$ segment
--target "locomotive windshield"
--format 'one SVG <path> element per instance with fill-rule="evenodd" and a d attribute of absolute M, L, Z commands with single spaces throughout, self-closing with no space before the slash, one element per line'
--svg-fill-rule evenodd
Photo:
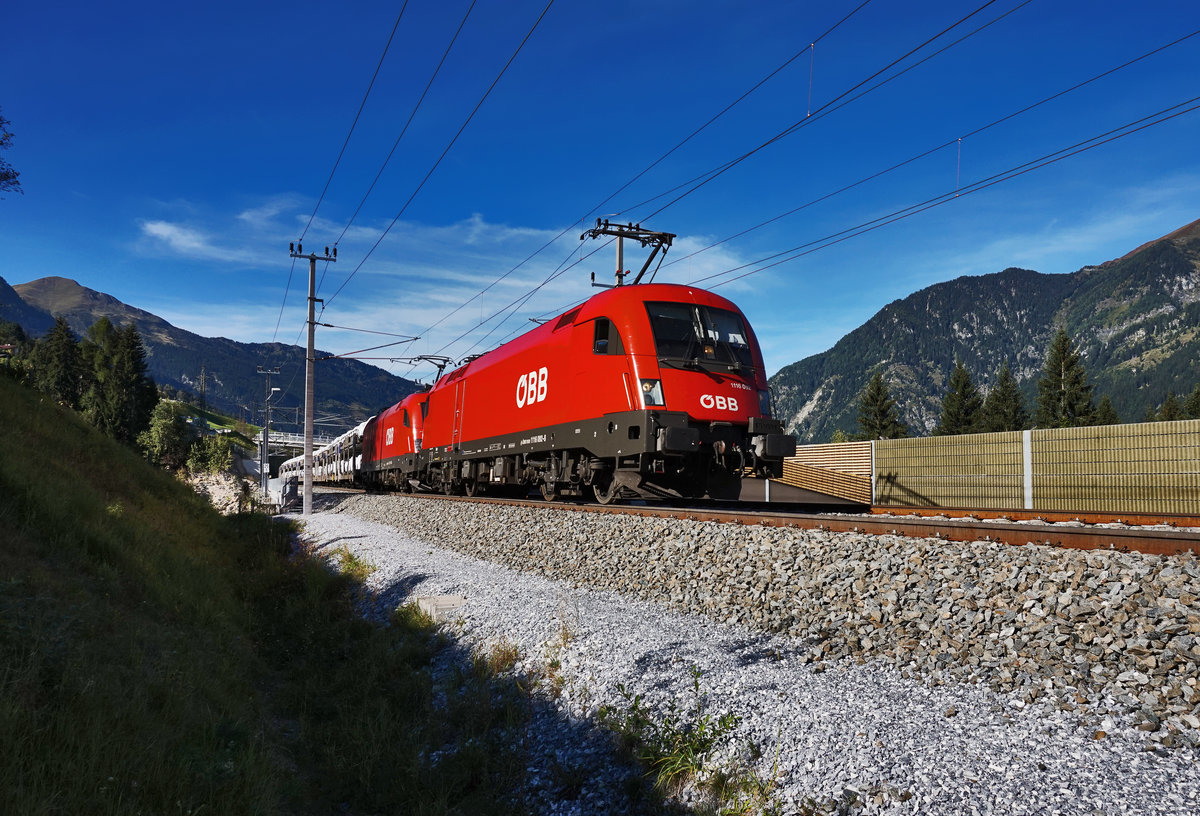
<path fill-rule="evenodd" d="M 753 364 L 748 332 L 741 316 L 735 312 L 714 307 L 674 302 L 646 302 L 659 360 L 666 362 L 672 361 L 695 365 L 715 365 L 734 369 L 751 368 Z"/>

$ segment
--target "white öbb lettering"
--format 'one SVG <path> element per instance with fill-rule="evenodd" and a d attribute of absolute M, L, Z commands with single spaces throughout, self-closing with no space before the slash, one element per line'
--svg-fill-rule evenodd
<path fill-rule="evenodd" d="M 390 447 L 393 443 L 394 435 L 394 428 L 390 427 L 386 429 L 386 439 L 385 444 Z"/>
<path fill-rule="evenodd" d="M 541 402 L 546 398 L 548 374 L 547 367 L 542 367 L 519 377 L 516 392 L 516 403 L 519 408 Z"/>
<path fill-rule="evenodd" d="M 735 397 L 727 397 L 719 395 L 703 394 L 700 399 L 701 406 L 706 409 L 713 409 L 714 407 L 718 410 L 736 412 L 738 411 L 738 403 Z"/>

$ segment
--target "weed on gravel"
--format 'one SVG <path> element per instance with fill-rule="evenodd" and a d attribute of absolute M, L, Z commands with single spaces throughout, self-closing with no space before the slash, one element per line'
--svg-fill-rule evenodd
<path fill-rule="evenodd" d="M 626 750 L 647 767 L 657 789 L 666 795 L 683 799 L 698 798 L 701 810 L 718 814 L 769 814 L 778 812 L 773 798 L 774 780 L 760 778 L 752 769 L 733 760 L 715 765 L 710 759 L 715 750 L 725 743 L 740 720 L 730 711 L 716 716 L 707 711 L 707 698 L 700 685 L 701 670 L 693 665 L 690 702 L 683 703 L 675 696 L 659 712 L 646 705 L 642 696 L 629 693 L 622 684 L 617 687 L 624 704 L 620 706 L 602 706 L 597 713 L 598 721 L 617 735 Z"/>

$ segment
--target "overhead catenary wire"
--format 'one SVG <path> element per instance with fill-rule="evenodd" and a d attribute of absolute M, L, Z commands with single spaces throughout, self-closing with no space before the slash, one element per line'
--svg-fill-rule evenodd
<path fill-rule="evenodd" d="M 1200 97 L 1196 97 L 1067 147 L 963 187 L 958 186 L 953 190 L 858 225 L 723 271 L 689 281 L 686 285 L 695 285 L 708 282 L 747 268 L 762 265 L 743 274 L 709 285 L 714 288 L 757 273 L 872 231 L 949 202 L 958 197 L 983 190 L 1038 169 L 1170 120 L 1200 107 Z M 1112 69 L 973 131 L 969 135 L 980 132 L 1024 112 L 1173 45 L 1200 34 L 1198 30 Z M 958 140 L 952 140 L 900 164 L 905 164 L 954 144 Z M 538 317 L 557 314 L 569 308 L 569 304 L 542 313 Z M 872 176 L 849 186 L 854 186 L 876 176 Z"/>
<path fill-rule="evenodd" d="M 326 299 L 326 306 L 336 298 L 351 281 L 403 215 L 463 133 L 531 37 L 553 5 L 555 0 L 549 0 L 539 16 L 475 106 L 445 148 L 389 224 L 353 270 L 332 295 Z"/>
<path fill-rule="evenodd" d="M 951 139 L 858 180 L 705 246 L 686 255 L 677 257 L 664 264 L 664 268 L 680 263 L 810 207 L 902 168 L 945 149 L 1002 124 L 1109 76 L 1199 35 L 1200 28 L 1189 33 L 1052 94 L 961 135 L 955 139 Z"/>
<path fill-rule="evenodd" d="M 508 317 L 532 298 L 541 288 L 611 244 L 614 239 L 602 243 L 590 252 L 579 257 L 569 264 L 567 263 L 576 252 L 574 246 L 564 260 L 541 283 L 481 320 L 432 353 L 440 354 L 453 345 L 499 316 L 508 313 Z M 506 316 L 493 330 L 466 349 L 462 354 L 467 354 L 487 339 L 507 318 Z M 416 367 L 416 363 L 412 363 L 406 373 L 411 373 Z"/>
<path fill-rule="evenodd" d="M 363 333 L 367 333 L 384 336 L 404 338 L 410 340 L 420 339 L 413 335 L 385 332 L 377 330 L 349 327 L 319 322 L 316 324 L 324 327 L 347 331 L 351 331 Z"/>
<path fill-rule="evenodd" d="M 352 351 L 339 354 L 327 355 L 316 359 L 322 360 L 337 359 L 354 359 L 353 355 L 385 348 L 412 342 L 420 338 L 414 337 L 409 337 L 405 339 Z"/>
<path fill-rule="evenodd" d="M 332 168 L 310 216 L 298 240 L 303 240 L 315 217 L 344 154 L 364 108 L 407 6 L 408 0 L 404 0 L 374 72 Z M 277 321 L 271 342 L 276 340 L 294 274 L 295 260 L 293 257 Z"/>
<path fill-rule="evenodd" d="M 937 50 L 911 65 L 855 96 L 854 92 L 959 26 L 998 1 L 988 0 L 980 6 L 941 31 L 886 65 L 819 108 L 817 112 L 792 125 L 763 144 L 707 173 L 637 205 L 634 209 L 700 179 L 704 180 L 641 220 L 645 220 L 659 214 L 668 207 L 695 191 L 714 178 L 739 164 L 750 156 L 806 124 L 821 118 L 825 115 L 848 104 L 933 58 L 1009 16 L 1033 1 L 1024 0 L 1012 8 Z M 591 210 L 593 212 L 600 208 L 657 164 L 718 118 L 714 117 L 681 142 Z M 454 309 L 450 315 L 455 313 L 503 279 L 564 235 L 572 228 L 568 227 L 507 273 L 499 278 L 479 293 Z M 839 26 L 867 3 L 863 2 L 817 39 L 821 39 Z M 793 56 L 778 69 L 751 89 L 755 89 L 793 60 L 810 49 L 805 48 Z M 526 302 L 549 281 L 545 281 L 519 300 Z M 751 92 L 747 92 L 720 113 L 726 112 Z M 444 318 L 421 333 L 426 334 L 447 318 Z M 461 337 L 443 347 L 444 349 Z"/>
<path fill-rule="evenodd" d="M 900 71 L 864 89 L 866 85 L 981 12 L 998 0 L 988 1 L 929 39 L 894 60 L 812 112 L 752 149 L 662 193 L 619 211 L 623 213 L 638 209 L 683 188 L 687 189 L 654 211 L 638 219 L 644 221 L 654 217 L 766 148 L 802 128 L 822 119 L 831 113 L 885 85 L 1030 4 L 1034 0 L 1025 0 L 997 17 L 962 36 Z"/>
<path fill-rule="evenodd" d="M 853 9 L 815 38 L 810 45 L 791 56 L 731 102 L 611 193 L 606 198 L 590 208 L 578 221 L 583 224 L 593 214 L 659 164 L 739 104 L 804 54 L 809 52 L 820 42 L 831 34 L 872 1 L 864 0 Z M 425 329 L 421 334 L 427 334 L 462 309 L 491 290 L 494 286 L 507 278 L 559 240 L 574 228 L 575 221 L 506 272 L 495 279 L 481 290 Z M 810 94 L 811 90 L 811 73 L 810 69 Z"/>
<path fill-rule="evenodd" d="M 478 0 L 471 0 L 469 6 L 424 88 L 383 162 L 354 211 L 334 243 L 337 246 L 353 224 L 392 158 L 400 143 L 406 134 L 413 120 L 420 109 L 434 82 L 439 74 L 473 10 Z M 325 280 L 322 274 L 321 284 Z"/>
<path fill-rule="evenodd" d="M 1003 121 L 1001 120 L 997 120 L 997 122 L 992 122 L 992 124 L 988 126 L 998 124 L 998 121 Z M 970 188 L 967 189 L 966 192 L 974 192 L 974 190 L 970 190 Z M 564 230 L 564 232 L 562 233 L 560 233 L 560 235 L 564 234 L 571 228 L 568 228 L 568 230 Z M 551 245 L 553 241 L 549 242 L 547 242 L 546 246 L 550 246 L 550 243 Z M 500 326 L 496 326 L 492 331 L 496 331 L 499 327 Z M 959 139 L 963 139 L 967 137 L 958 137 Z M 1061 161 L 1061 158 L 1057 158 L 1059 159 L 1054 161 Z M 1044 101 L 1039 103 L 1039 104 L 1042 103 L 1049 100 L 1044 100 Z M 906 68 L 906 70 L 911 70 L 911 68 Z M 996 181 L 995 184 L 999 184 L 997 183 L 1001 181 Z M 967 136 L 970 136 L 970 134 L 967 134 Z M 1028 170 L 1025 170 L 1025 172 L 1028 172 Z M 534 292 L 536 292 L 536 289 L 534 289 Z M 531 296 L 534 293 L 530 293 Z M 457 342 L 455 341 L 451 341 L 451 343 L 453 342 Z M 1119 137 L 1114 137 L 1117 138 L 1121 138 Z M 1011 13 L 1013 12 L 1009 12 L 1007 13 Z M 1191 36 L 1193 35 L 1189 35 L 1187 36 Z M 930 58 L 926 58 L 924 59 L 928 59 Z M 669 263 L 673 263 L 675 262 L 671 262 Z M 1101 75 L 1104 76 L 1104 74 Z M 717 285 L 720 286 L 720 284 Z M 1024 5 L 1026 4 L 1021 4 Z M 1062 91 L 1065 92 L 1067 91 Z M 1012 114 L 1015 115 L 1017 114 Z M 1086 148 L 1089 149 L 1091 148 Z M 1035 169 L 1037 168 L 1032 168 Z M 844 240 L 846 239 L 841 239 Z M 486 293 L 486 288 L 485 291 Z M 889 78 L 888 80 L 890 80 Z M 1051 96 L 1050 98 L 1052 98 Z M 970 187 L 969 185 L 968 187 Z M 905 217 L 907 217 L 906 215 Z M 514 302 L 516 302 L 515 300 Z M 481 340 L 480 342 L 482 342 Z M 953 142 L 952 143 L 953 145 Z M 856 183 L 857 185 L 857 182 Z M 882 224 L 881 225 L 882 227 Z M 752 272 L 751 273 L 752 275 Z M 486 341 L 486 338 L 485 339 Z M 449 344 L 448 345 L 449 347 Z"/>
<path fill-rule="evenodd" d="M 690 281 L 688 285 L 704 283 L 750 267 L 758 267 L 710 285 L 712 289 L 739 280 L 908 218 L 959 198 L 991 187 L 1174 119 L 1200 108 L 1200 96 L 1197 96 L 1097 135 L 982 179 L 956 190 L 952 190 L 843 230 L 726 270 Z"/>
<path fill-rule="evenodd" d="M 290 284 L 293 278 L 296 259 L 292 258 L 287 281 L 277 321 L 274 332 L 272 336 L 272 344 L 276 341 L 284 310 L 286 306 L 287 298 L 290 288 Z"/>
<path fill-rule="evenodd" d="M 363 110 L 369 97 L 408 4 L 408 0 L 404 0 L 384 48 L 343 143 L 315 206 L 298 240 L 303 241 L 326 194 L 360 118 Z"/>

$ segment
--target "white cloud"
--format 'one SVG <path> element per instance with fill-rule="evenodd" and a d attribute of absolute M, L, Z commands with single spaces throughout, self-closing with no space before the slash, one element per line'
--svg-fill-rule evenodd
<path fill-rule="evenodd" d="M 316 273 L 325 277 L 318 295 L 327 301 L 320 323 L 424 336 L 419 342 L 370 352 L 369 356 L 408 356 L 420 353 L 444 353 L 457 358 L 491 348 L 533 327 L 530 317 L 552 317 L 594 294 L 588 274 L 595 271 L 597 282 L 610 283 L 615 249 L 579 241 L 579 229 L 527 227 L 488 222 L 480 213 L 450 224 L 426 225 L 409 221 L 398 222 L 365 263 L 362 259 L 388 224 L 357 225 L 348 230 L 339 245 L 339 261 Z M 286 253 L 263 248 L 286 244 L 282 224 L 294 224 L 290 212 L 308 222 L 297 198 L 281 195 L 226 217 L 194 215 L 176 221 L 146 219 L 140 227 L 148 249 L 191 259 L 236 259 L 237 266 L 267 269 L 268 286 L 261 301 L 227 302 L 228 290 L 214 289 L 212 296 L 179 295 L 142 305 L 183 328 L 207 336 L 224 336 L 247 342 L 303 342 L 306 264 L 297 263 L 281 321 L 280 308 L 289 267 Z M 713 243 L 704 236 L 680 236 L 668 257 L 682 260 L 659 271 L 657 282 L 687 283 L 746 263 L 729 244 L 683 258 Z M 338 354 L 390 341 L 385 337 L 322 327 L 317 330 L 317 346 Z M 343 226 L 315 218 L 304 243 L 323 248 L 328 236 L 335 238 Z M 720 293 L 733 299 L 758 291 L 756 277 L 721 288 Z M 646 255 L 638 246 L 626 246 L 626 267 L 638 270 Z"/>
<path fill-rule="evenodd" d="M 949 279 L 963 274 L 980 275 L 995 272 L 1014 266 L 1032 269 L 1044 273 L 1069 273 L 1087 265 L 1098 264 L 1121 256 L 1146 242 L 1154 240 L 1196 219 L 1194 192 L 1200 184 L 1200 179 L 1193 175 L 1179 175 L 1132 187 L 1110 191 L 1103 202 L 1085 211 L 1071 210 L 1072 221 L 1061 215 L 1049 215 L 1037 228 L 1005 232 L 1003 236 L 965 251 L 940 254 L 931 258 L 928 267 L 946 272 L 940 279 Z"/>
<path fill-rule="evenodd" d="M 246 209 L 236 216 L 238 220 L 257 229 L 277 231 L 279 226 L 274 222 L 276 218 L 283 213 L 299 209 L 305 201 L 295 194 L 281 194 L 272 197 L 260 205 Z"/>
<path fill-rule="evenodd" d="M 191 257 L 207 257 L 211 251 L 209 239 L 198 230 L 184 226 L 163 221 L 145 221 L 140 224 L 143 235 L 163 244 L 171 251 Z"/>

